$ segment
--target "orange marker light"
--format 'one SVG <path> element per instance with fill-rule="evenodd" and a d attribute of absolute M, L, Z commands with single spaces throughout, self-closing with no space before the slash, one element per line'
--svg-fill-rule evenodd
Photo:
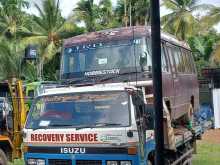
<path fill-rule="evenodd" d="M 128 154 L 131 155 L 135 155 L 137 152 L 137 147 L 133 146 L 135 147 L 128 147 Z"/>

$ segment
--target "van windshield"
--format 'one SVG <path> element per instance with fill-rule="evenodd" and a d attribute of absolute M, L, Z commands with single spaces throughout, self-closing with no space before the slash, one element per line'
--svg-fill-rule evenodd
<path fill-rule="evenodd" d="M 129 126 L 130 122 L 129 107 L 129 95 L 125 92 L 94 92 L 92 93 L 79 93 L 68 95 L 61 95 L 45 96 L 37 99 L 33 105 L 29 114 L 26 125 L 26 128 L 35 129 L 46 127 L 72 127 L 77 128 L 86 127 L 84 128 L 91 127 L 122 127 Z"/>
<path fill-rule="evenodd" d="M 135 69 L 143 67 L 146 70 L 152 66 L 151 62 L 151 58 L 149 54 L 149 46 L 145 37 L 142 38 L 133 39 L 127 40 L 122 40 L 107 42 L 102 42 L 92 43 L 65 48 L 62 61 L 62 75 L 68 74 L 70 73 L 75 74 L 80 73 L 86 76 L 94 75 L 93 76 L 99 75 L 112 74 L 119 74 L 121 70 L 135 71 Z"/>

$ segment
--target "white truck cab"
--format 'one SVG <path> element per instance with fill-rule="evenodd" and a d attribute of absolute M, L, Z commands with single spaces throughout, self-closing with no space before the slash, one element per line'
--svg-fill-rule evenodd
<path fill-rule="evenodd" d="M 132 165 L 139 163 L 139 157 L 145 153 L 139 154 L 137 152 L 143 152 L 144 142 L 142 148 L 139 144 L 139 140 L 144 139 L 145 134 L 141 134 L 138 130 L 143 129 L 136 126 L 144 120 L 138 117 L 140 113 L 144 113 L 144 102 L 138 94 L 139 90 L 131 86 L 121 83 L 116 84 L 102 84 L 90 86 L 76 87 L 71 86 L 49 89 L 46 90 L 36 98 L 29 113 L 24 130 L 24 144 L 27 149 L 25 156 L 26 164 L 29 165 L 40 163 L 45 164 L 56 164 L 56 161 L 66 164 L 80 164 L 79 162 L 89 165 L 88 160 L 92 162 L 97 161 L 95 164 L 100 164 L 115 165 L 114 161 L 120 165 Z M 152 130 L 147 133 L 148 140 L 153 140 L 153 132 Z"/>

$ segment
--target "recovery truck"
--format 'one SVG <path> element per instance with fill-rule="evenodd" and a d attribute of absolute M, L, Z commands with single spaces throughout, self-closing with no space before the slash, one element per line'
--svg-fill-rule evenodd
<path fill-rule="evenodd" d="M 5 81 L 0 83 L 0 125 L 1 123 L 0 130 L 0 165 L 7 165 L 9 161 L 13 161 L 15 159 L 21 158 L 22 156 L 21 148 L 22 140 L 22 129 L 24 125 L 26 118 L 26 112 L 25 108 L 23 92 L 22 85 L 22 81 L 18 80 L 15 80 L 11 81 Z"/>
<path fill-rule="evenodd" d="M 71 38 L 64 41 L 62 61 L 61 62 L 61 80 L 65 84 L 49 89 L 45 89 L 34 101 L 29 114 L 24 130 L 24 145 L 25 151 L 24 156 L 26 165 L 140 165 L 150 165 L 154 164 L 155 149 L 154 132 L 154 117 L 153 96 L 152 92 L 153 86 L 151 69 L 150 28 L 139 26 L 137 27 L 121 28 L 89 33 Z M 202 136 L 202 127 L 193 123 L 193 113 L 198 110 L 199 105 L 198 98 L 199 91 L 195 66 L 190 49 L 186 43 L 179 41 L 168 34 L 162 33 L 162 60 L 163 82 L 164 125 L 165 139 L 165 156 L 166 164 L 171 165 L 187 165 L 191 164 L 193 149 L 196 149 L 196 139 Z"/>

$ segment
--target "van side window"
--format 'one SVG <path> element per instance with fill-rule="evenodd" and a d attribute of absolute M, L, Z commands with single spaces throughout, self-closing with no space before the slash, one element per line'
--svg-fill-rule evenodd
<path fill-rule="evenodd" d="M 194 60 L 192 53 L 193 52 L 188 51 L 188 55 L 190 60 L 191 68 L 192 73 L 196 73 L 195 65 Z"/>
<path fill-rule="evenodd" d="M 162 72 L 168 72 L 169 71 L 168 68 L 167 62 L 165 54 L 164 44 L 162 42 L 161 47 L 161 62 Z"/>
<path fill-rule="evenodd" d="M 189 55 L 186 50 L 183 50 L 182 52 L 185 65 L 185 73 L 192 73 L 192 69 L 191 62 Z"/>
<path fill-rule="evenodd" d="M 174 56 L 174 58 L 176 66 L 177 72 L 183 73 L 182 72 L 185 70 L 183 68 L 184 66 L 182 62 L 182 60 L 181 55 L 182 57 L 181 53 L 180 48 L 176 47 L 174 48 L 173 49 L 174 54 L 173 52 Z"/>
<path fill-rule="evenodd" d="M 179 47 L 180 59 L 180 64 L 181 72 L 183 73 L 187 73 L 187 69 L 185 61 L 185 57 L 181 49 Z"/>
<path fill-rule="evenodd" d="M 161 43 L 161 66 L 162 72 L 168 72 L 169 70 L 167 59 L 165 55 L 165 51 L 166 53 L 165 49 L 165 45 L 162 41 Z M 151 43 L 151 38 L 147 37 L 146 41 L 147 43 L 147 47 L 149 51 L 151 56 L 152 56 Z"/>
<path fill-rule="evenodd" d="M 174 60 L 173 56 L 173 52 L 172 47 L 168 46 L 166 46 L 169 58 L 172 72 L 176 73 L 174 72 L 176 72 Z"/>

